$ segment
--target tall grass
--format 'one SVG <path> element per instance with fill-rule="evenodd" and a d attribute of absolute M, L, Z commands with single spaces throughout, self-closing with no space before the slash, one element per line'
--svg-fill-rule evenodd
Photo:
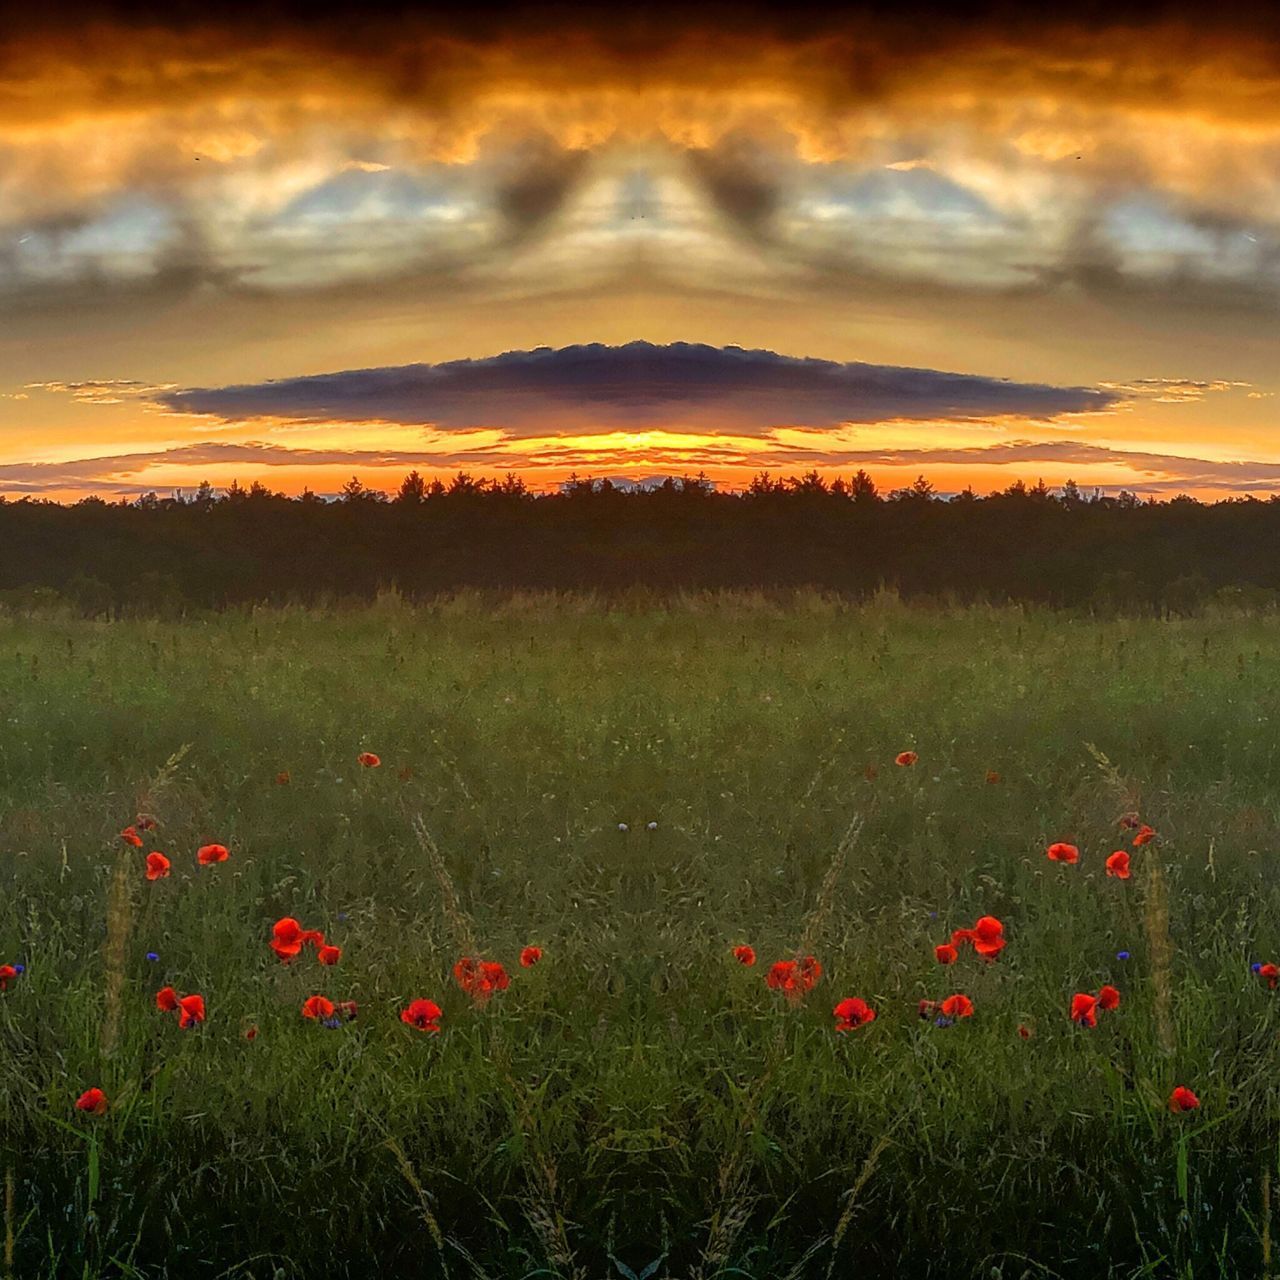
<path fill-rule="evenodd" d="M 726 596 L 611 607 L 580 599 L 460 600 L 416 611 L 389 597 L 362 611 L 263 610 L 170 622 L 97 623 L 31 616 L 0 619 L 0 959 L 27 967 L 0 999 L 0 1134 L 5 1159 L 5 1265 L 16 1276 L 364 1277 L 368 1275 L 737 1277 L 910 1276 L 1259 1276 L 1271 1262 L 1280 1013 L 1249 962 L 1279 959 L 1280 622 L 1272 618 L 1096 621 L 1019 609 L 934 610 Z M 935 965 L 932 946 L 985 912 L 1003 918 L 1010 944 L 995 964 Z M 338 967 L 279 963 L 266 946 L 272 920 L 289 913 L 343 946 Z M 451 968 L 464 952 L 504 961 L 513 985 L 479 1007 L 452 984 Z M 825 967 L 819 987 L 795 1006 L 764 987 L 766 965 L 812 951 Z M 1130 806 L 1161 832 L 1123 883 L 1102 874 Z M 117 832 L 143 808 L 174 874 L 151 884 Z M 1112 981 L 1123 1005 L 1088 1033 L 1066 1017 L 1071 994 Z M 208 1022 L 186 1033 L 152 1004 L 163 984 L 206 996 Z M 950 1028 L 917 1017 L 917 1002 L 960 990 L 973 997 L 977 1015 Z M 331 1030 L 299 1016 L 310 993 L 359 1002 L 358 1019 Z M 856 1033 L 835 1035 L 830 1008 L 846 994 L 866 997 L 879 1017 Z M 404 1026 L 398 1011 L 418 995 L 445 1007 L 439 1037 Z M 1164 1106 L 1173 1083 L 1195 1088 L 1202 1110 L 1177 1119 Z M 1079 867 L 1049 864 L 1043 848 L 1059 838 L 1081 845 Z M 91 1084 L 114 1104 L 100 1119 L 72 1110 Z M 216 839 L 233 850 L 227 864 L 197 867 L 195 848 Z M 545 948 L 540 966 L 517 967 L 526 942 Z M 731 959 L 740 941 L 759 951 L 754 969 Z"/>

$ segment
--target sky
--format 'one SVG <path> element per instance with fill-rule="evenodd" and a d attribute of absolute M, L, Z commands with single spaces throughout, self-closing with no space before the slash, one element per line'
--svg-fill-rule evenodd
<path fill-rule="evenodd" d="M 0 494 L 69 500 L 259 481 L 278 491 L 334 493 L 350 476 L 391 491 L 411 467 L 429 476 L 518 474 L 539 489 L 573 474 L 637 478 L 702 472 L 729 488 L 759 473 L 845 475 L 863 467 L 887 490 L 926 474 L 940 491 L 1001 489 L 1017 480 L 1208 497 L 1280 491 L 1280 31 L 1233 7 L 1062 6 L 1052 14 L 917 5 L 845 9 L 838 18 L 797 7 L 438 9 L 189 6 L 91 6 L 0 22 Z"/>

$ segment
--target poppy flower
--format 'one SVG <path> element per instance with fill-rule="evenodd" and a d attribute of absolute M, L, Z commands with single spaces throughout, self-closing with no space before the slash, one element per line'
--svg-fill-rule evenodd
<path fill-rule="evenodd" d="M 366 768 L 375 768 L 380 766 L 381 760 L 377 754 L 370 752 L 361 752 L 357 758 L 357 762 L 362 766 Z"/>
<path fill-rule="evenodd" d="M 11 964 L 6 963 L 0 966 L 0 992 L 7 990 L 9 982 L 15 980 L 19 975 L 21 971 L 19 968 Z"/>
<path fill-rule="evenodd" d="M 188 1029 L 205 1020 L 205 1004 L 202 996 L 197 994 L 191 994 L 181 998 L 178 1002 L 180 1014 L 179 1024 L 182 1029 Z"/>
<path fill-rule="evenodd" d="M 1003 923 L 993 916 L 983 916 L 976 922 L 972 932 L 975 951 L 988 960 L 994 960 L 1005 946 L 1007 942 L 1003 935 Z"/>
<path fill-rule="evenodd" d="M 987 784 L 992 785 L 1000 783 L 1002 779 L 1001 775 L 996 770 L 988 770 L 985 776 L 985 780 Z"/>
<path fill-rule="evenodd" d="M 1170 1111 L 1177 1113 L 1185 1113 L 1199 1108 L 1200 1101 L 1197 1095 L 1191 1090 L 1183 1086 L 1176 1086 L 1172 1092 L 1168 1103 Z"/>
<path fill-rule="evenodd" d="M 342 953 L 339 947 L 332 945 L 320 945 L 317 951 L 317 959 L 322 965 L 331 966 L 338 964 Z"/>
<path fill-rule="evenodd" d="M 741 965 L 749 967 L 756 963 L 756 952 L 751 946 L 743 944 L 733 948 L 733 956 Z"/>
<path fill-rule="evenodd" d="M 1070 1015 L 1072 1020 L 1085 1027 L 1094 1028 L 1097 1024 L 1096 1010 L 1099 1003 L 1098 997 L 1085 993 L 1076 993 L 1072 999 Z"/>
<path fill-rule="evenodd" d="M 224 845 L 214 843 L 203 846 L 197 851 L 197 859 L 200 865 L 210 865 L 227 861 L 230 853 Z"/>
<path fill-rule="evenodd" d="M 171 862 L 165 855 L 159 852 L 153 851 L 146 856 L 146 877 L 148 881 L 153 881 L 170 876 Z"/>
<path fill-rule="evenodd" d="M 529 968 L 534 966 L 541 960 L 543 953 L 542 949 L 537 946 L 531 945 L 523 948 L 520 954 L 519 962 L 522 967 Z M 754 954 L 751 959 L 754 960 Z"/>
<path fill-rule="evenodd" d="M 950 943 L 936 945 L 934 951 L 937 962 L 943 965 L 950 965 L 955 963 L 959 954 L 956 946 Z"/>
<path fill-rule="evenodd" d="M 129 825 L 120 832 L 120 838 L 126 843 L 136 847 L 142 847 L 143 841 L 134 825 Z"/>
<path fill-rule="evenodd" d="M 799 962 L 791 960 L 775 962 L 766 976 L 766 984 L 769 988 L 782 991 L 791 999 L 797 999 L 815 986 L 821 976 L 822 968 L 813 956 L 808 956 Z"/>
<path fill-rule="evenodd" d="M 917 763 L 919 758 L 917 753 L 913 751 L 904 751 L 895 756 L 895 764 L 901 767 L 910 767 Z"/>
<path fill-rule="evenodd" d="M 958 929 L 952 932 L 951 941 L 951 945 L 958 949 L 965 943 L 973 943 L 976 937 L 975 932 L 971 929 Z"/>
<path fill-rule="evenodd" d="M 1107 857 L 1105 861 L 1106 876 L 1125 880 L 1129 879 L 1131 875 L 1131 856 L 1126 850 L 1117 850 Z"/>
<path fill-rule="evenodd" d="M 1034 1034 L 1030 1027 L 1024 1024 L 1020 1024 L 1017 1030 L 1020 1038 L 1024 1040 L 1029 1040 Z"/>
<path fill-rule="evenodd" d="M 335 1007 L 332 1001 L 322 995 L 312 995 L 305 1000 L 301 1009 L 302 1017 L 314 1020 L 322 1020 L 332 1016 Z"/>
<path fill-rule="evenodd" d="M 289 771 L 285 770 L 278 772 L 274 780 L 276 785 L 288 785 L 291 781 L 291 775 Z"/>
<path fill-rule="evenodd" d="M 510 980 L 503 966 L 499 963 L 464 955 L 454 967 L 454 976 L 458 986 L 478 1003 L 484 1003 L 497 991 L 505 990 L 509 986 Z"/>
<path fill-rule="evenodd" d="M 1259 977 L 1265 980 L 1269 988 L 1273 990 L 1280 984 L 1280 967 L 1271 962 L 1256 966 L 1256 971 Z"/>
<path fill-rule="evenodd" d="M 964 994 L 956 993 L 943 1000 L 939 1007 L 942 1014 L 949 1018 L 967 1018 L 972 1016 L 974 1011 L 973 1002 Z"/>
<path fill-rule="evenodd" d="M 1101 987 L 1098 994 L 1098 1007 L 1105 1011 L 1113 1011 L 1119 1008 L 1121 1000 L 1120 993 L 1116 987 L 1108 984 Z"/>
<path fill-rule="evenodd" d="M 179 1008 L 179 1000 L 175 989 L 171 986 L 166 986 L 156 993 L 155 1002 L 156 1008 L 163 1012 L 173 1012 Z"/>
<path fill-rule="evenodd" d="M 249 1026 L 244 1033 L 244 1038 L 248 1041 L 252 1042 L 258 1036 L 258 1030 L 257 1026 Z"/>
<path fill-rule="evenodd" d="M 356 1019 L 358 1011 L 358 1004 L 354 1001 L 343 1001 L 337 1003 L 337 1009 L 339 1013 L 346 1017 L 348 1021 L 352 1021 Z"/>
<path fill-rule="evenodd" d="M 927 999 L 921 999 L 918 1003 L 918 1014 L 920 1018 L 925 1019 L 931 1017 L 937 1009 L 937 1003 Z"/>
<path fill-rule="evenodd" d="M 138 831 L 148 831 L 156 829 L 158 824 L 155 817 L 141 812 L 135 819 L 135 826 Z"/>
<path fill-rule="evenodd" d="M 401 1019 L 405 1024 L 413 1026 L 421 1031 L 440 1032 L 439 1020 L 442 1015 L 442 1009 L 432 1000 L 419 998 L 412 1001 L 401 1013 Z"/>
<path fill-rule="evenodd" d="M 99 1088 L 95 1087 L 87 1090 L 79 1096 L 75 1104 L 77 1110 L 91 1113 L 99 1116 L 105 1114 L 109 1106 L 106 1094 Z"/>
<path fill-rule="evenodd" d="M 1049 860 L 1066 864 L 1076 864 L 1079 860 L 1079 851 L 1077 847 L 1071 844 L 1062 842 L 1057 842 L 1050 845 L 1045 852 Z"/>
<path fill-rule="evenodd" d="M 1156 837 L 1157 833 L 1153 828 L 1144 823 L 1137 832 L 1132 842 L 1134 847 L 1141 847 L 1148 843 Z"/>
<path fill-rule="evenodd" d="M 1137 813 L 1132 812 L 1124 814 L 1118 821 L 1121 828 L 1128 830 L 1135 829 L 1139 826 L 1139 818 Z"/>
<path fill-rule="evenodd" d="M 298 921 L 290 916 L 279 919 L 273 926 L 270 945 L 282 962 L 286 962 L 297 956 L 302 948 L 302 930 Z"/>
<path fill-rule="evenodd" d="M 835 1031 L 840 1032 L 847 1032 L 875 1020 L 876 1013 L 863 999 L 854 997 L 842 1000 L 832 1009 L 836 1022 Z"/>

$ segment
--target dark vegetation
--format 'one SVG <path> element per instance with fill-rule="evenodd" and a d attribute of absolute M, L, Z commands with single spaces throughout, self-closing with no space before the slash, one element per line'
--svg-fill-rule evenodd
<path fill-rule="evenodd" d="M 418 599 L 470 588 L 592 591 L 813 588 L 856 597 L 888 587 L 908 597 L 944 597 L 966 602 L 1024 602 L 1118 612 L 1191 612 L 1216 595 L 1250 606 L 1269 604 L 1280 587 L 1280 501 L 1244 497 L 1206 505 L 1184 495 L 1162 502 L 1084 495 L 1071 483 L 1060 493 L 1020 484 L 982 498 L 970 491 L 943 501 L 925 480 L 883 496 L 862 471 L 849 482 L 826 483 L 815 474 L 780 480 L 761 474 L 744 492 L 716 492 L 704 479 L 672 480 L 653 490 L 623 491 L 605 481 L 573 480 L 560 492 L 536 496 L 516 477 L 494 482 L 458 475 L 446 486 L 411 473 L 393 498 L 352 480 L 336 502 L 309 493 L 291 499 L 258 484 L 217 494 L 205 484 L 194 495 L 111 503 L 91 497 L 69 506 L 38 500 L 0 501 L 0 592 L 11 606 L 63 597 L 87 614 L 190 606 L 218 608 L 245 602 L 368 598 L 387 588 Z"/>

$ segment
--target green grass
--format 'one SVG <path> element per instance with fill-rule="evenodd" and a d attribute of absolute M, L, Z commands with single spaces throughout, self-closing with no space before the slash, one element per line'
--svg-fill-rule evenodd
<path fill-rule="evenodd" d="M 109 625 L 47 616 L 0 619 L 0 957 L 27 968 L 0 1000 L 0 1144 L 17 1276 L 412 1276 L 650 1276 L 1249 1277 L 1261 1275 L 1280 1132 L 1277 999 L 1249 971 L 1250 960 L 1280 960 L 1280 618 L 1101 621 L 1021 609 L 950 611 L 729 597 L 623 607 L 542 599 L 324 613 L 285 610 Z M 1010 943 L 996 964 L 935 965 L 932 945 L 985 912 L 1003 918 Z M 267 947 L 271 922 L 290 913 L 344 947 L 339 967 L 278 963 Z M 1127 884 L 1107 879 L 1101 866 L 1130 804 L 1160 831 Z M 509 967 L 512 986 L 478 1009 L 451 982 L 452 963 L 470 946 Z M 764 987 L 765 966 L 801 946 L 824 964 L 821 984 L 796 1008 Z M 175 874 L 152 885 L 115 833 L 144 808 Z M 1071 994 L 1109 980 L 1123 991 L 1123 1006 L 1086 1033 L 1066 1018 Z M 206 996 L 209 1021 L 185 1034 L 152 1001 L 165 983 Z M 302 1020 L 298 1008 L 313 991 L 360 1002 L 359 1019 L 335 1031 Z M 917 1002 L 956 990 L 975 999 L 975 1017 L 948 1029 L 917 1018 Z M 868 998 L 879 1018 L 853 1035 L 834 1035 L 831 1007 L 846 994 Z M 445 1007 L 438 1038 L 402 1025 L 398 1010 L 419 995 Z M 1179 1082 L 1202 1097 L 1199 1113 L 1173 1118 L 1164 1103 Z M 1082 846 L 1078 868 L 1050 865 L 1043 848 L 1059 838 Z M 198 869 L 194 849 L 214 839 L 232 848 L 227 864 Z M 72 1108 L 91 1084 L 114 1101 L 101 1119 Z M 1157 1005 L 1170 999 L 1173 1044 L 1162 1047 Z M 729 957 L 739 941 L 760 952 L 753 970 Z M 520 947 L 543 945 L 543 964 L 520 970 Z M 893 767 L 904 748 L 920 752 L 916 768 Z"/>

